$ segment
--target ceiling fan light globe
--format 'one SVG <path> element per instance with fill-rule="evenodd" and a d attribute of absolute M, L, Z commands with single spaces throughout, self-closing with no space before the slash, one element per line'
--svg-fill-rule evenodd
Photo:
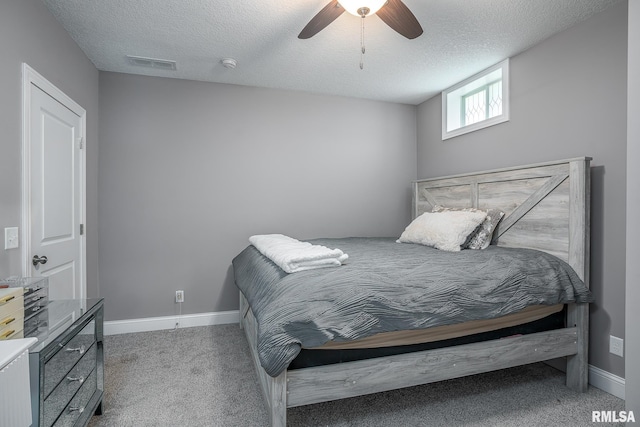
<path fill-rule="evenodd" d="M 368 16 L 372 15 L 382 8 L 387 1 L 388 0 L 338 0 L 338 3 L 348 12 L 356 16 L 361 16 L 359 12 L 360 8 L 368 8 L 369 12 L 365 15 Z"/>

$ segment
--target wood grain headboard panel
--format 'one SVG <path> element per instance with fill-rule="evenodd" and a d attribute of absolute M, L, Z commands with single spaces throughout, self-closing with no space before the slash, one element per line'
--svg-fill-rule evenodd
<path fill-rule="evenodd" d="M 568 262 L 588 286 L 589 245 L 590 175 L 590 157 L 584 157 L 566 160 L 415 181 L 414 185 L 413 204 L 413 218 L 425 212 L 430 212 L 435 205 L 454 207 L 499 208 L 506 214 L 495 231 L 493 244 L 500 246 L 532 248 L 550 253 Z"/>

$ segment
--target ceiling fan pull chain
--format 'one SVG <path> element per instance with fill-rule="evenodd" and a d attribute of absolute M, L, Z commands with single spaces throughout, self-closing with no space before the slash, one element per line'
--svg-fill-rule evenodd
<path fill-rule="evenodd" d="M 361 22 L 361 52 L 360 69 L 362 70 L 364 67 L 364 56 L 365 52 L 364 35 L 364 23 L 365 15 L 362 15 Z"/>

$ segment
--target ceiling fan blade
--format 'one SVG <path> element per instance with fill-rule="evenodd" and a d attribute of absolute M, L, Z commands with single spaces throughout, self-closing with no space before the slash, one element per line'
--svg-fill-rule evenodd
<path fill-rule="evenodd" d="M 339 5 L 337 0 L 332 0 L 329 4 L 322 9 L 318 14 L 314 16 L 311 20 L 299 34 L 298 38 L 303 39 L 307 39 L 315 35 L 327 26 L 342 14 L 346 10 Z"/>
<path fill-rule="evenodd" d="M 388 2 L 376 13 L 378 17 L 390 27 L 400 34 L 409 39 L 415 39 L 423 33 L 423 29 L 413 14 L 401 0 L 388 0 Z"/>

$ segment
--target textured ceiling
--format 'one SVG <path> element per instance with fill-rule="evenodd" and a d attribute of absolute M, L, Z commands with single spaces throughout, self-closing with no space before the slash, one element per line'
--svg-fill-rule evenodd
<path fill-rule="evenodd" d="M 366 18 L 364 71 L 359 68 L 360 18 L 345 13 L 310 40 L 299 40 L 297 35 L 310 19 L 327 4 L 330 0 L 42 0 L 99 70 L 331 94 L 412 104 L 418 104 L 461 80 L 508 57 L 512 56 L 618 2 L 614 0 L 404 0 L 424 28 L 424 34 L 414 40 L 408 40 L 394 32 L 376 16 Z M 126 54 L 177 61 L 177 71 L 137 67 L 127 63 Z M 225 57 L 236 58 L 238 65 L 234 70 L 224 68 L 220 62 Z"/>

